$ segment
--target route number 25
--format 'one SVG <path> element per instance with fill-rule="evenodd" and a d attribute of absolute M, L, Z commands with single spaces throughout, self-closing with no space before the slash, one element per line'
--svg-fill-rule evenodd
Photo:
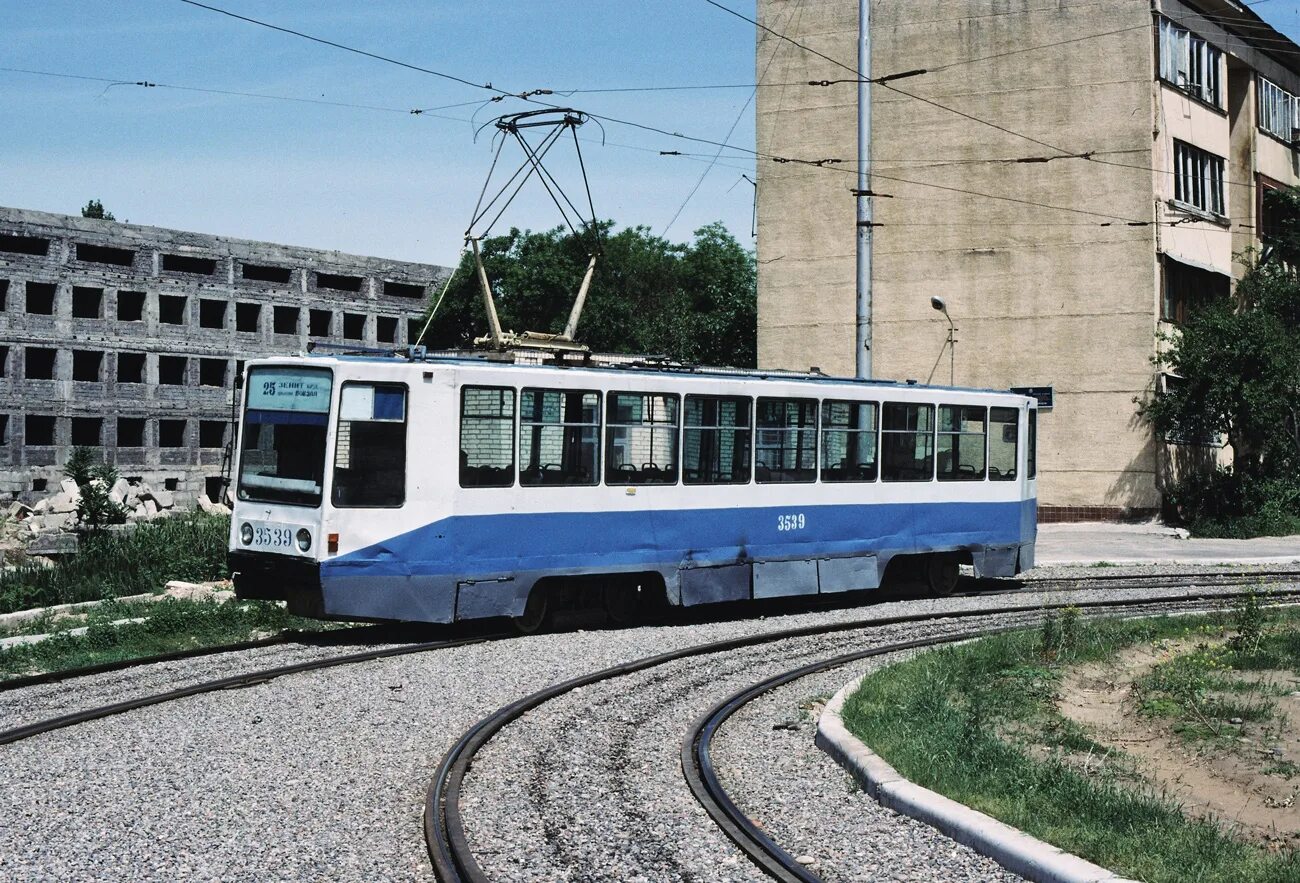
<path fill-rule="evenodd" d="M 777 528 L 779 532 L 783 532 L 801 530 L 806 527 L 806 518 L 804 512 L 778 515 Z"/>

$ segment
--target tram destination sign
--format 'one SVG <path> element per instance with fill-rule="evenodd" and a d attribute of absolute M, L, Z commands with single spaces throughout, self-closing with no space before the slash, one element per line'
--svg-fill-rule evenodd
<path fill-rule="evenodd" d="M 1010 388 L 1011 392 L 1037 399 L 1039 410 L 1052 410 L 1054 403 L 1054 388 L 1051 386 L 1035 386 L 1033 387 L 1014 387 Z"/>

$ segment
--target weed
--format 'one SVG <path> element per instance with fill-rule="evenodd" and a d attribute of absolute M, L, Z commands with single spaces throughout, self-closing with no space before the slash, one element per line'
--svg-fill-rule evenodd
<path fill-rule="evenodd" d="M 1250 656 L 1256 654 L 1264 637 L 1267 624 L 1267 615 L 1261 604 L 1258 593 L 1251 588 L 1245 592 L 1234 606 L 1233 621 L 1236 632 L 1229 640 L 1228 645 L 1233 652 L 1245 656 Z"/>

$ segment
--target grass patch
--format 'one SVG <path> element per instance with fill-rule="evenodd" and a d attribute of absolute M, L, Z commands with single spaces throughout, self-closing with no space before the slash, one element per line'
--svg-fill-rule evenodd
<path fill-rule="evenodd" d="M 1205 634 L 1224 637 L 1234 623 L 1231 614 L 1206 617 L 1087 622 L 1071 616 L 1051 617 L 1040 630 L 993 637 L 965 645 L 928 652 L 869 676 L 844 706 L 845 724 L 906 777 L 1121 874 L 1152 883 L 1192 880 L 1244 883 L 1300 883 L 1300 861 L 1295 854 L 1272 854 L 1224 835 L 1213 823 L 1186 818 L 1176 806 L 1134 782 L 1125 759 L 1095 765 L 1078 763 L 1078 754 L 1106 756 L 1111 752 L 1056 712 L 1054 700 L 1065 665 L 1101 661 L 1134 644 Z"/>
<path fill-rule="evenodd" d="M 322 631 L 339 626 L 292 616 L 278 605 L 268 602 L 240 602 L 221 604 L 211 601 L 189 601 L 169 598 L 159 602 L 129 604 L 109 602 L 94 609 L 86 621 L 71 624 L 41 643 L 0 650 L 0 673 L 10 676 L 69 669 L 184 650 L 217 646 L 247 640 L 254 635 L 277 634 L 285 630 Z M 141 618 L 144 622 L 113 625 L 114 620 Z M 70 628 L 88 626 L 85 635 L 71 635 Z"/>
<path fill-rule="evenodd" d="M 184 516 L 146 523 L 129 532 L 99 532 L 83 536 L 79 553 L 61 560 L 52 567 L 29 565 L 0 574 L 0 613 L 51 605 L 103 599 L 159 591 L 168 580 L 205 581 L 227 576 L 226 556 L 230 518 L 197 512 Z"/>

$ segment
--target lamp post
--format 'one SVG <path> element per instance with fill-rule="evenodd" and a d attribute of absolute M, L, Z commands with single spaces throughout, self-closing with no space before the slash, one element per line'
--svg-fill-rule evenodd
<path fill-rule="evenodd" d="M 955 345 L 956 341 L 955 336 L 956 329 L 948 312 L 945 301 L 937 296 L 931 296 L 931 307 L 942 313 L 948 322 L 949 328 L 946 344 L 950 354 L 950 386 L 955 386 Z"/>

